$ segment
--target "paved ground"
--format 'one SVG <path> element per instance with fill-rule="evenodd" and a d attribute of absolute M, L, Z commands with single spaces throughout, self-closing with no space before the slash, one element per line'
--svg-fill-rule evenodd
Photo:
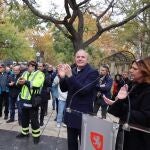
<path fill-rule="evenodd" d="M 65 127 L 57 128 L 54 119 L 56 115 L 55 111 L 52 110 L 51 105 L 51 101 L 50 99 L 49 104 L 48 114 L 45 118 L 44 122 L 44 126 L 41 128 L 42 134 L 40 143 L 37 145 L 33 144 L 33 140 L 31 134 L 30 137 L 26 139 L 16 139 L 16 135 L 21 131 L 21 127 L 18 125 L 17 118 L 17 109 L 16 112 L 16 121 L 12 123 L 6 123 L 6 119 L 5 121 L 2 116 L 0 119 L 0 150 L 67 150 L 66 130 L 66 128 Z M 107 120 L 113 121 L 114 119 L 115 118 L 110 115 L 107 115 Z M 98 114 L 98 117 L 100 117 L 100 111 Z M 30 132 L 31 133 L 31 129 Z"/>
<path fill-rule="evenodd" d="M 48 114 L 45 118 L 44 122 L 44 126 L 41 128 L 42 134 L 40 143 L 37 145 L 33 144 L 32 138 L 31 134 L 29 138 L 25 139 L 16 139 L 16 135 L 21 131 L 21 127 L 19 126 L 17 121 L 17 117 L 16 117 L 16 121 L 12 123 L 6 123 L 6 119 L 5 121 L 2 116 L 0 119 L 0 150 L 67 150 L 66 130 L 67 129 L 63 127 L 59 128 L 56 127 L 56 123 L 54 120 L 56 113 L 55 115 L 55 111 L 52 110 L 50 106 L 49 109 Z M 17 110 L 16 112 L 16 116 L 17 116 Z M 48 105 L 51 106 L 51 104 Z"/>

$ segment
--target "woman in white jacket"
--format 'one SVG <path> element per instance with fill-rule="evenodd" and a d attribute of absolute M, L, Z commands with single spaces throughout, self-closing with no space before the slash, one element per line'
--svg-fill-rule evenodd
<path fill-rule="evenodd" d="M 58 107 L 57 122 L 57 127 L 60 128 L 63 120 L 63 116 L 66 102 L 67 94 L 69 92 L 62 92 L 60 88 L 59 81 L 60 81 L 58 76 L 57 75 L 54 79 L 52 87 L 53 86 L 59 85 L 58 86 Z"/>

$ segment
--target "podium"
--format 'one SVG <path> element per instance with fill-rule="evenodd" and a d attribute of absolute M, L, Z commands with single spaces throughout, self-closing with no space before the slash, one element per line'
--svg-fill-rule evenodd
<path fill-rule="evenodd" d="M 80 150 L 114 150 L 115 148 L 116 137 L 119 125 L 117 123 L 113 123 L 105 120 L 103 120 L 95 116 L 91 116 L 86 114 L 83 114 L 82 119 L 82 124 L 81 143 Z"/>

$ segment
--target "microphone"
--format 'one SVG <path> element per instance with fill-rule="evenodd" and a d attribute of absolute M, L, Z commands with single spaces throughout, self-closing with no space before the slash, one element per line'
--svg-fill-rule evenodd
<path fill-rule="evenodd" d="M 95 82 L 100 79 L 100 75 L 99 77 L 95 79 L 95 80 L 84 86 L 75 92 L 72 96 L 69 103 L 68 107 L 66 108 L 66 112 L 71 113 L 72 111 L 80 113 L 83 113 L 76 110 L 72 110 L 71 107 L 72 101 L 75 96 L 81 91 L 91 85 Z"/>

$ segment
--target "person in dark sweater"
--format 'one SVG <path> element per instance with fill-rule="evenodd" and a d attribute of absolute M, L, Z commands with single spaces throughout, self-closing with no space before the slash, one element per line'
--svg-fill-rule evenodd
<path fill-rule="evenodd" d="M 104 98 L 105 102 L 109 104 L 110 105 L 109 112 L 115 116 L 120 118 L 120 125 L 117 137 L 116 146 L 116 150 L 120 150 L 123 146 L 123 150 L 137 150 L 135 149 L 142 150 L 149 150 L 150 148 L 150 133 L 148 133 L 134 129 L 130 129 L 130 131 L 123 130 L 123 127 L 129 127 L 123 125 L 135 126 L 139 128 L 140 129 L 145 129 L 146 131 L 150 131 L 150 57 L 147 57 L 147 58 L 139 60 L 133 62 L 130 71 L 131 76 L 133 84 L 133 85 L 128 92 L 127 90 L 127 86 L 122 87 L 117 96 L 119 98 L 115 102 L 110 100 L 105 97 Z M 129 105 L 129 100 L 130 102 L 131 105 Z"/>

